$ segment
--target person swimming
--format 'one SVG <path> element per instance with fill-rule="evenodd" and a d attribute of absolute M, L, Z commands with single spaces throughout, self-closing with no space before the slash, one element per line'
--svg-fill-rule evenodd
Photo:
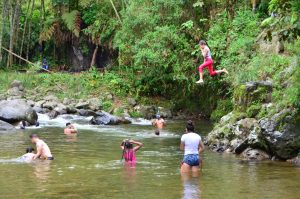
<path fill-rule="evenodd" d="M 26 154 L 23 155 L 19 158 L 23 161 L 28 162 L 32 161 L 35 155 L 34 152 L 34 148 L 30 147 L 26 148 Z"/>
<path fill-rule="evenodd" d="M 123 151 L 122 157 L 122 161 L 124 158 L 125 162 L 126 163 L 135 164 L 136 162 L 136 157 L 135 153 L 143 146 L 143 143 L 132 140 L 127 139 L 122 141 L 121 146 L 120 146 Z M 135 145 L 137 146 L 134 146 Z"/>
<path fill-rule="evenodd" d="M 152 123 L 152 125 L 156 127 L 157 128 L 155 132 L 155 135 L 159 136 L 160 135 L 160 131 L 165 127 L 166 123 L 164 119 L 162 118 L 161 117 L 158 113 L 156 116 L 156 118 Z"/>
<path fill-rule="evenodd" d="M 78 133 L 77 132 L 77 130 L 74 125 L 69 122 L 67 123 L 66 124 L 66 128 L 64 130 L 64 134 L 69 135 Z"/>

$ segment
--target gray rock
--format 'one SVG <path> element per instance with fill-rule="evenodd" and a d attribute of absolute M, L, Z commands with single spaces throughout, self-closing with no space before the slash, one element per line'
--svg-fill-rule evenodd
<path fill-rule="evenodd" d="M 107 94 L 105 98 L 108 100 L 113 100 L 114 98 L 113 94 L 109 93 L 110 94 Z"/>
<path fill-rule="evenodd" d="M 133 107 L 137 105 L 137 103 L 135 99 L 133 98 L 128 98 L 127 101 L 128 105 L 132 106 Z"/>
<path fill-rule="evenodd" d="M 170 109 L 162 108 L 164 107 L 159 107 L 160 112 L 160 116 L 164 118 L 172 118 L 173 116 L 172 111 Z"/>
<path fill-rule="evenodd" d="M 94 111 L 90 110 L 80 109 L 79 111 L 78 109 L 78 114 L 81 116 L 96 116 L 97 115 Z"/>
<path fill-rule="evenodd" d="M 26 103 L 32 107 L 36 106 L 35 105 L 35 102 L 31 100 L 27 100 L 26 102 L 28 102 Z"/>
<path fill-rule="evenodd" d="M 58 104 L 57 101 L 46 101 L 42 106 L 42 108 L 46 108 L 52 110 L 54 110 L 55 106 L 56 108 Z"/>
<path fill-rule="evenodd" d="M 17 80 L 15 80 L 10 84 L 10 88 L 17 87 L 17 88 L 22 87 L 23 87 L 22 82 Z"/>
<path fill-rule="evenodd" d="M 88 100 L 88 101 L 89 104 L 88 109 L 95 111 L 97 111 L 101 109 L 102 105 L 101 106 L 101 101 L 97 98 L 92 98 Z"/>
<path fill-rule="evenodd" d="M 62 114 L 66 114 L 67 112 L 67 107 L 65 105 L 61 104 L 57 104 L 57 106 L 52 110 L 54 110 L 60 114 L 61 115 Z"/>
<path fill-rule="evenodd" d="M 12 131 L 16 130 L 14 126 L 8 123 L 1 120 L 0 121 L 0 132 L 7 131 Z"/>
<path fill-rule="evenodd" d="M 35 106 L 38 107 L 42 108 L 44 103 L 47 102 L 45 100 L 41 100 L 37 102 L 36 101 Z"/>
<path fill-rule="evenodd" d="M 95 113 L 98 114 L 91 119 L 90 123 L 92 124 L 99 125 L 113 125 L 124 124 L 131 123 L 130 121 L 124 118 L 117 117 L 110 114 L 106 112 L 103 111 Z"/>
<path fill-rule="evenodd" d="M 21 91 L 20 91 L 18 87 L 13 87 L 11 88 L 7 91 L 7 92 L 8 95 L 13 96 L 18 96 L 23 97 L 24 93 Z"/>
<path fill-rule="evenodd" d="M 53 110 L 52 110 L 46 115 L 48 115 L 50 119 L 52 119 L 56 118 L 59 114 L 57 111 Z"/>
<path fill-rule="evenodd" d="M 19 122 L 23 120 L 28 122 L 33 125 L 35 124 L 38 118 L 37 114 L 36 113 L 32 108 L 32 107 L 27 104 L 24 100 L 12 100 L 10 101 L 1 101 L 0 104 L 0 120 L 7 121 L 5 122 L 12 123 Z"/>
<path fill-rule="evenodd" d="M 69 114 L 73 114 L 77 113 L 77 110 L 74 106 L 70 105 L 71 106 L 67 106 L 66 109 L 67 113 Z"/>
<path fill-rule="evenodd" d="M 89 107 L 89 102 L 83 101 L 79 102 L 78 102 L 75 107 L 75 108 L 80 109 L 88 109 Z"/>
<path fill-rule="evenodd" d="M 56 96 L 52 95 L 49 95 L 43 98 L 45 99 L 43 100 L 48 101 L 58 101 L 58 98 Z"/>
<path fill-rule="evenodd" d="M 246 160 L 250 161 L 252 160 L 256 160 L 260 161 L 263 160 L 270 159 L 270 156 L 264 151 L 257 149 L 247 148 L 242 154 L 243 159 Z"/>
<path fill-rule="evenodd" d="M 155 117 L 156 113 L 156 110 L 154 106 L 136 106 L 134 107 L 135 111 L 139 112 L 143 117 L 147 119 L 151 119 Z"/>

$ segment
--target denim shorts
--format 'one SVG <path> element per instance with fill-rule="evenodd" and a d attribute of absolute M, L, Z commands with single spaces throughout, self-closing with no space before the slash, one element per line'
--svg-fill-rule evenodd
<path fill-rule="evenodd" d="M 189 155 L 185 155 L 183 159 L 183 163 L 185 163 L 189 165 L 190 166 L 199 166 L 200 163 L 199 156 L 198 154 L 187 154 Z"/>

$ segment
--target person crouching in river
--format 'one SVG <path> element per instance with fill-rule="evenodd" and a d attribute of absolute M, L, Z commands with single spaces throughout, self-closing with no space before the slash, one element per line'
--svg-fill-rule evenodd
<path fill-rule="evenodd" d="M 127 163 L 135 165 L 136 163 L 136 157 L 135 153 L 144 145 L 140 142 L 139 142 L 132 140 L 130 140 L 126 139 L 128 140 L 123 140 L 123 142 L 121 144 L 121 149 L 123 150 L 122 159 L 122 160 L 125 159 L 125 163 Z"/>
<path fill-rule="evenodd" d="M 36 145 L 37 152 L 33 157 L 33 159 L 37 159 L 38 158 L 46 160 L 54 160 L 54 159 L 48 146 L 43 140 L 39 139 L 38 135 L 36 134 L 31 134 L 30 137 L 32 143 Z"/>
<path fill-rule="evenodd" d="M 181 140 L 180 149 L 184 151 L 184 156 L 181 167 L 181 174 L 184 174 L 190 172 L 191 170 L 193 174 L 198 174 L 200 163 L 201 165 L 200 157 L 200 153 L 204 151 L 204 146 L 202 142 L 201 138 L 198 134 L 194 133 L 194 126 L 192 121 L 188 121 L 186 125 L 186 134 L 184 134 L 181 138 Z"/>

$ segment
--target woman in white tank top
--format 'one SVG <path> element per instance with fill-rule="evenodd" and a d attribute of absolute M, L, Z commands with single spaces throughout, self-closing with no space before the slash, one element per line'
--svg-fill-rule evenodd
<path fill-rule="evenodd" d="M 204 63 L 199 66 L 198 71 L 199 69 L 199 73 L 200 79 L 195 83 L 204 83 L 203 78 L 203 69 L 207 67 L 209 71 L 210 75 L 210 76 L 214 76 L 218 74 L 224 73 L 228 74 L 228 71 L 226 69 L 218 70 L 214 71 L 213 66 L 213 60 L 211 54 L 211 52 L 207 44 L 204 40 L 201 40 L 199 43 L 203 57 L 204 57 Z"/>
<path fill-rule="evenodd" d="M 184 134 L 181 138 L 181 140 L 180 149 L 184 151 L 184 156 L 181 167 L 181 174 L 183 174 L 187 173 L 191 171 L 194 173 L 192 174 L 198 174 L 200 164 L 201 164 L 200 156 L 199 154 L 204 151 L 204 146 L 202 142 L 201 138 L 198 134 L 194 133 L 194 126 L 192 121 L 188 121 L 186 127 L 186 134 Z"/>

